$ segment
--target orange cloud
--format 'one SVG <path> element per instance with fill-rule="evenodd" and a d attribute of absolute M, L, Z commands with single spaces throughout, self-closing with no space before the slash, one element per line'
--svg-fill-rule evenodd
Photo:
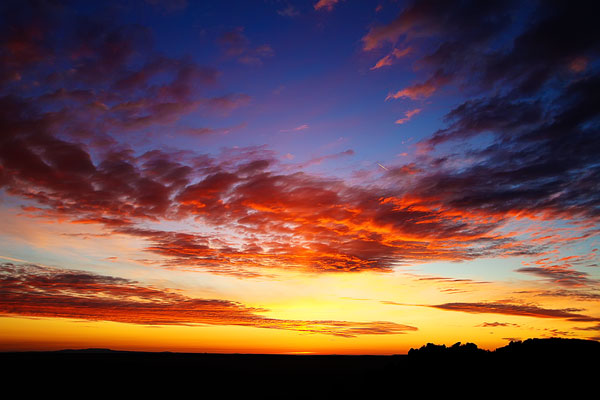
<path fill-rule="evenodd" d="M 395 49 L 389 54 L 380 59 L 376 64 L 376 65 L 370 68 L 372 70 L 378 69 L 382 67 L 392 65 L 395 59 L 399 59 L 409 54 L 413 50 L 409 47 L 402 50 Z"/>
<path fill-rule="evenodd" d="M 415 100 L 426 98 L 431 96 L 438 88 L 438 86 L 429 81 L 427 82 L 413 85 L 393 93 L 388 94 L 386 100 L 403 98 L 407 98 Z"/>
<path fill-rule="evenodd" d="M 340 0 L 319 0 L 314 6 L 315 11 L 316 10 L 324 9 L 327 11 L 332 11 L 334 7 Z"/>
<path fill-rule="evenodd" d="M 403 12 L 390 23 L 389 24 L 372 27 L 366 35 L 362 39 L 364 51 L 369 51 L 379 47 L 385 42 L 389 42 L 393 43 L 397 41 L 400 36 L 409 32 L 414 28 L 419 19 L 420 15 L 411 13 L 409 7 L 409 12 Z"/>
<path fill-rule="evenodd" d="M 395 93 L 391 93 L 386 97 L 386 101 L 390 99 L 409 98 L 413 100 L 421 99 L 429 97 L 441 87 L 445 85 L 449 82 L 450 78 L 440 71 L 423 83 L 414 84 Z"/>
<path fill-rule="evenodd" d="M 421 112 L 422 109 L 414 109 L 406 112 L 405 113 L 405 117 L 397 120 L 395 123 L 398 124 L 403 124 L 407 122 L 415 115 Z"/>
<path fill-rule="evenodd" d="M 304 173 L 277 174 L 270 170 L 275 160 L 259 158 L 265 155 L 264 149 L 245 149 L 221 156 L 219 161 L 210 158 L 196 159 L 193 169 L 170 155 L 155 151 L 136 158 L 123 154 L 112 154 L 97 166 L 90 163 L 89 156 L 78 147 L 56 140 L 51 142 L 55 148 L 63 147 L 59 160 L 41 171 L 33 169 L 40 155 L 23 152 L 18 160 L 11 159 L 6 164 L 12 170 L 9 192 L 38 201 L 45 206 L 31 209 L 29 213 L 70 220 L 77 223 L 99 223 L 112 232 L 139 237 L 147 241 L 146 250 L 164 257 L 156 264 L 170 268 L 197 268 L 215 273 L 239 276 L 257 276 L 272 268 L 325 272 L 347 272 L 368 270 L 389 271 L 397 264 L 443 260 L 455 261 L 523 251 L 524 244 L 494 232 L 504 222 L 502 214 L 495 217 L 445 206 L 443 196 L 421 196 L 418 191 L 398 197 L 381 188 L 352 186 L 335 179 L 327 179 Z M 227 238 L 206 234 L 141 229 L 139 224 L 146 220 L 181 220 L 193 217 L 208 227 L 227 228 L 232 234 Z M 417 164 L 391 168 L 385 173 L 391 178 L 421 175 L 424 171 Z M 354 154 L 349 150 L 310 161 L 314 163 Z M 17 162 L 28 158 L 32 161 L 23 166 Z M 54 176 L 70 176 L 66 182 Z M 64 173 L 61 166 L 68 162 L 69 166 Z"/>

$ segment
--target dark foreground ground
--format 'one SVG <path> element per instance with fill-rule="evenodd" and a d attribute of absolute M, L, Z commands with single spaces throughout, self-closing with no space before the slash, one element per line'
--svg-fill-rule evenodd
<path fill-rule="evenodd" d="M 3 379 L 4 383 L 25 382 L 33 388 L 40 385 L 48 389 L 68 390 L 74 386 L 87 388 L 89 394 L 114 388 L 126 388 L 130 393 L 159 391 L 199 390 L 203 392 L 217 390 L 223 395 L 245 393 L 280 394 L 318 394 L 336 397 L 346 394 L 366 396 L 372 398 L 383 393 L 403 394 L 408 388 L 417 388 L 424 393 L 473 389 L 479 387 L 501 393 L 525 387 L 530 393 L 549 392 L 555 389 L 568 389 L 571 393 L 596 387 L 600 374 L 600 342 L 571 339 L 529 339 L 523 342 L 515 342 L 491 352 L 479 349 L 473 344 L 459 344 L 449 347 L 430 344 L 410 351 L 408 355 L 380 356 L 337 356 L 216 354 L 124 352 L 102 349 L 68 350 L 53 352 L 30 352 L 0 353 L 0 362 L 4 367 Z"/>

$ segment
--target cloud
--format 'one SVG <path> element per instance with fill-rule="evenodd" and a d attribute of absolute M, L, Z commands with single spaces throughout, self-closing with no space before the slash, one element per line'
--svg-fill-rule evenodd
<path fill-rule="evenodd" d="M 315 10 L 319 10 L 323 9 L 327 11 L 332 11 L 334 7 L 340 0 L 319 0 L 316 4 L 315 2 L 314 8 Z"/>
<path fill-rule="evenodd" d="M 405 117 L 403 118 L 398 119 L 395 123 L 398 124 L 403 124 L 407 122 L 415 115 L 421 112 L 423 110 L 418 108 L 416 109 L 410 110 L 406 112 L 405 113 Z"/>
<path fill-rule="evenodd" d="M 302 169 L 314 165 L 318 165 L 324 162 L 329 160 L 333 160 L 349 156 L 355 155 L 354 150 L 348 148 L 348 150 L 341 152 L 333 154 L 313 158 L 303 163 L 298 164 L 296 167 Z"/>
<path fill-rule="evenodd" d="M 186 0 L 144 0 L 148 3 L 161 10 L 169 12 L 173 12 L 180 11 L 186 9 L 188 5 L 188 1 Z"/>
<path fill-rule="evenodd" d="M 148 133 L 175 123 L 191 113 L 211 111 L 227 112 L 248 102 L 248 96 L 236 93 L 212 97 L 205 94 L 218 80 L 220 72 L 209 66 L 200 65 L 188 57 L 166 57 L 153 48 L 150 29 L 137 25 L 119 25 L 100 17 L 80 15 L 67 7 L 57 7 L 47 4 L 29 8 L 35 21 L 45 21 L 34 28 L 30 26 L 32 16 L 22 12 L 20 7 L 8 7 L 13 14 L 5 31 L 0 32 L 0 47 L 23 50 L 3 52 L 1 56 L 0 76 L 19 76 L 19 90 L 3 85 L 0 95 L 7 101 L 18 102 L 26 98 L 31 110 L 37 114 L 37 127 L 49 132 L 60 132 L 61 141 L 73 138 L 95 147 L 116 145 L 113 135 L 125 140 L 128 133 L 143 130 Z M 6 32 L 23 32 L 22 43 L 15 47 L 13 35 Z M 31 47 L 42 57 L 26 57 L 22 52 Z M 68 12 L 70 24 L 61 23 Z M 12 117 L 11 122 L 17 123 L 18 118 Z"/>
<path fill-rule="evenodd" d="M 484 133 L 492 131 L 496 134 L 505 137 L 513 136 L 520 131 L 533 126 L 542 121 L 543 109 L 539 101 L 516 101 L 506 97 L 496 97 L 469 100 L 452 110 L 445 117 L 445 121 L 449 123 L 449 126 L 434 133 L 425 143 L 433 147 L 451 140 L 466 139 Z"/>
<path fill-rule="evenodd" d="M 373 27 L 363 38 L 363 49 L 369 51 L 390 43 L 394 45 L 399 42 L 414 49 L 414 53 L 420 56 L 416 63 L 419 70 L 426 73 L 426 79 L 405 89 L 390 94 L 389 98 L 426 98 L 443 85 L 454 84 L 468 90 L 472 94 L 492 90 L 507 94 L 511 100 L 519 100 L 519 95 L 532 98 L 548 84 L 568 72 L 572 75 L 568 80 L 589 71 L 590 60 L 598 56 L 598 41 L 600 37 L 590 5 L 582 6 L 568 3 L 554 4 L 550 7 L 545 7 L 540 4 L 530 9 L 517 2 L 503 1 L 478 2 L 466 1 L 456 5 L 436 0 L 428 0 L 408 4 L 390 24 Z M 530 23 L 524 24 L 515 23 L 519 15 L 528 15 Z M 566 29 L 565 34 L 561 34 L 561 29 Z"/>
<path fill-rule="evenodd" d="M 263 64 L 264 59 L 274 55 L 274 51 L 269 44 L 265 44 L 255 47 L 251 46 L 250 41 L 243 33 L 244 29 L 240 27 L 229 31 L 225 32 L 218 38 L 217 43 L 222 46 L 226 55 L 233 58 L 236 58 L 238 62 L 248 65 L 254 65 L 258 66 Z"/>
<path fill-rule="evenodd" d="M 191 298 L 178 292 L 144 285 L 132 280 L 96 274 L 88 272 L 45 267 L 30 264 L 18 265 L 3 262 L 0 266 L 0 281 L 2 285 L 0 300 L 0 313 L 4 315 L 14 315 L 53 318 L 67 318 L 149 325 L 229 325 L 288 330 L 312 333 L 318 333 L 350 338 L 370 334 L 398 334 L 418 330 L 414 327 L 385 321 L 361 322 L 326 320 L 290 320 L 269 318 L 260 315 L 265 309 L 248 307 L 240 303 L 224 300 Z"/>
<path fill-rule="evenodd" d="M 247 94 L 218 92 L 219 71 L 186 58 L 161 56 L 153 48 L 147 28 L 121 25 L 80 17 L 58 31 L 57 10 L 46 4 L 47 25 L 33 27 L 28 16 L 17 14 L 0 36 L 3 47 L 0 77 L 20 76 L 19 85 L 44 82 L 43 88 L 13 90 L 14 79 L 1 87 L 0 100 L 0 185 L 6 194 L 21 200 L 24 215 L 101 225 L 107 233 L 117 232 L 145 239 L 147 251 L 160 258 L 158 264 L 172 268 L 196 268 L 218 273 L 255 276 L 274 268 L 316 272 L 389 271 L 397 265 L 443 260 L 458 261 L 487 257 L 540 254 L 570 241 L 584 241 L 598 234 L 600 202 L 596 183 L 600 180 L 598 128 L 600 79 L 597 69 L 596 25 L 586 14 L 574 25 L 576 10 L 566 3 L 534 15 L 531 24 L 514 26 L 508 33 L 505 17 L 518 12 L 515 5 L 492 2 L 465 2 L 457 6 L 442 2 L 422 1 L 405 8 L 398 20 L 385 29 L 373 29 L 364 42 L 383 46 L 405 34 L 406 44 L 399 48 L 411 48 L 426 79 L 389 96 L 420 100 L 437 92 L 443 86 L 468 84 L 467 98 L 446 116 L 447 126 L 420 143 L 420 150 L 410 164 L 387 165 L 380 180 L 363 185 L 324 175 L 301 172 L 298 168 L 354 154 L 351 150 L 315 158 L 293 168 L 278 162 L 274 153 L 264 146 L 226 149 L 214 156 L 191 151 L 158 151 L 145 141 L 146 154 L 138 154 L 126 143 L 133 133 L 163 134 L 166 127 L 182 130 L 183 118 L 195 113 L 227 114 L 251 101 Z M 562 233 L 541 238 L 509 225 L 518 217 L 546 221 L 569 219 L 572 235 Z M 236 59 L 256 53 L 240 28 L 224 33 L 219 40 L 225 54 Z M 203 224 L 207 233 L 155 231 L 145 228 L 147 222 L 193 220 Z M 537 269 L 524 271 L 551 281 L 589 283 L 575 265 L 564 272 Z M 552 42 L 545 39 L 562 22 L 582 28 L 564 33 L 574 44 L 571 50 L 562 39 Z M 575 74 L 568 66 L 575 58 L 586 56 L 586 67 Z M 206 134 L 216 129 L 201 125 L 187 133 Z M 60 33 L 71 39 L 61 46 L 51 39 Z M 438 146 L 450 145 L 453 152 L 436 152 Z M 549 75 L 528 72 L 547 66 Z M 216 233 L 219 228 L 230 232 L 230 238 Z M 494 39 L 507 46 L 488 47 Z M 467 142 L 464 146 L 452 146 L 457 139 Z"/>
<path fill-rule="evenodd" d="M 513 250 L 505 248 L 508 242 L 492 233 L 499 225 L 495 222 L 480 223 L 479 219 L 447 212 L 414 198 L 407 200 L 395 196 L 393 190 L 376 187 L 351 186 L 340 180 L 301 173 L 286 173 L 277 163 L 264 148 L 239 149 L 215 157 L 190 153 L 151 151 L 136 157 L 130 149 L 104 151 L 93 158 L 87 146 L 54 137 L 57 122 L 53 115 L 37 112 L 32 105 L 14 97 L 0 98 L 4 134 L 1 140 L 0 153 L 3 186 L 8 193 L 39 205 L 24 209 L 29 215 L 66 219 L 76 223 L 101 223 L 106 230 L 141 236 L 138 224 L 148 221 L 196 219 L 212 227 L 226 227 L 237 234 L 242 244 L 221 243 L 215 237 L 205 238 L 175 232 L 169 233 L 145 232 L 142 236 L 150 242 L 147 251 L 164 256 L 162 266 L 187 268 L 192 267 L 233 275 L 257 275 L 257 268 L 287 268 L 323 272 L 372 270 L 388 271 L 396 264 L 432 260 L 462 260 L 501 252 L 506 254 Z M 313 159 L 307 165 L 354 154 L 352 150 Z M 418 175 L 419 169 L 406 167 L 407 172 Z M 397 169 L 390 170 L 390 176 L 397 176 Z"/>
<path fill-rule="evenodd" d="M 433 35 L 445 35 L 449 38 L 467 39 L 469 43 L 483 40 L 507 25 L 510 21 L 506 21 L 505 12 L 511 3 L 501 1 L 479 2 L 474 0 L 462 2 L 457 5 L 437 0 L 415 1 L 403 9 L 401 13 L 390 23 L 386 25 L 374 26 L 362 39 L 364 49 L 368 51 L 381 46 L 387 42 L 395 43 L 401 36 L 405 35 L 410 39 Z"/>
<path fill-rule="evenodd" d="M 281 129 L 280 132 L 289 132 L 300 131 L 304 130 L 309 129 L 309 125 L 307 124 L 303 124 L 291 129 Z"/>
<path fill-rule="evenodd" d="M 598 132 L 598 111 L 593 105 L 598 101 L 596 92 L 600 79 L 597 71 L 589 69 L 585 76 L 569 77 L 553 86 L 553 95 L 546 97 L 541 92 L 535 101 L 515 86 L 507 85 L 505 94 L 480 92 L 479 97 L 467 100 L 446 115 L 447 126 L 418 144 L 425 154 L 439 146 L 462 140 L 466 151 L 436 157 L 423 155 L 416 165 L 419 170 L 428 172 L 419 176 L 407 190 L 414 196 L 465 213 L 477 213 L 490 216 L 511 216 L 549 221 L 561 219 L 575 221 L 579 226 L 570 228 L 571 234 L 533 235 L 529 243 L 544 243 L 555 248 L 570 241 L 584 241 L 599 233 L 588 221 L 598 221 L 600 200 L 594 182 L 600 175 L 594 154 L 599 151 L 593 138 Z M 555 259 L 554 264 L 543 266 L 528 266 L 519 271 L 540 277 L 550 283 L 566 286 L 591 285 L 595 283 L 588 275 L 574 268 L 588 264 L 570 265 Z M 486 145 L 479 147 L 471 139 L 482 135 Z M 588 265 L 594 265 L 593 260 L 589 260 Z"/>
<path fill-rule="evenodd" d="M 470 313 L 488 313 L 518 316 L 526 316 L 538 318 L 550 318 L 565 319 L 569 321 L 591 322 L 600 321 L 600 318 L 590 317 L 576 312 L 582 310 L 569 308 L 565 309 L 548 309 L 539 307 L 534 305 L 518 304 L 502 303 L 484 302 L 482 303 L 448 303 L 429 306 L 430 307 L 451 311 L 458 311 Z"/>
<path fill-rule="evenodd" d="M 481 327 L 487 327 L 491 328 L 498 327 L 520 327 L 520 325 L 512 323 L 493 322 L 491 323 L 486 322 L 484 323 L 476 326 Z"/>
<path fill-rule="evenodd" d="M 162 266 L 192 268 L 241 276 L 261 274 L 259 269 L 282 268 L 324 272 L 373 270 L 389 272 L 395 265 L 436 260 L 466 260 L 482 257 L 533 254 L 544 249 L 544 242 L 523 242 L 497 232 L 512 211 L 552 210 L 540 202 L 541 189 L 526 196 L 524 191 L 500 195 L 503 188 L 514 192 L 515 180 L 494 165 L 465 168 L 457 172 L 444 168 L 445 162 L 435 165 L 417 163 L 387 168 L 385 180 L 402 183 L 396 187 L 350 185 L 342 180 L 286 170 L 264 147 L 231 149 L 218 156 L 181 152 L 151 151 L 136 157 L 131 150 L 109 150 L 92 157 L 89 147 L 58 138 L 53 135 L 56 122 L 53 115 L 36 112 L 31 105 L 17 98 L 4 96 L 0 101 L 4 133 L 0 148 L 1 182 L 7 193 L 38 204 L 23 210 L 30 215 L 66 219 L 76 223 L 98 223 L 108 230 L 140 236 L 139 225 L 146 221 L 197 219 L 209 228 L 225 227 L 239 237 L 236 243 L 222 243 L 215 237 L 184 236 L 184 232 L 142 234 L 150 244 L 147 251 L 163 256 Z M 300 167 L 354 154 L 349 150 L 316 158 Z M 516 179 L 527 179 L 527 172 L 515 172 Z M 494 178 L 496 192 L 490 190 L 489 177 Z M 559 212 L 570 213 L 570 209 L 562 207 Z"/>
<path fill-rule="evenodd" d="M 565 297 L 573 299 L 580 301 L 596 301 L 600 300 L 600 293 L 593 289 L 592 290 L 570 289 L 560 289 L 556 290 L 549 290 L 533 292 L 535 296 L 546 297 Z"/>
<path fill-rule="evenodd" d="M 422 143 L 428 147 L 451 140 L 492 132 L 495 138 L 492 144 L 484 148 L 469 149 L 465 156 L 477 162 L 466 163 L 461 169 L 443 167 L 418 183 L 413 190 L 425 197 L 443 197 L 445 204 L 465 210 L 481 210 L 490 214 L 501 213 L 541 216 L 546 219 L 557 218 L 576 219 L 581 218 L 598 219 L 600 202 L 594 183 L 600 175 L 595 156 L 600 149 L 593 138 L 598 128 L 594 122 L 599 116 L 593 105 L 597 100 L 596 90 L 600 87 L 600 74 L 570 83 L 545 111 L 541 111 L 540 105 L 531 102 L 507 103 L 495 97 L 484 101 L 469 101 L 449 113 L 454 122 L 449 128 L 438 132 Z"/>
<path fill-rule="evenodd" d="M 448 77 L 439 74 L 434 76 L 425 82 L 412 85 L 396 92 L 388 94 L 385 101 L 392 99 L 408 98 L 414 100 L 424 99 L 431 96 L 442 86 L 448 82 Z"/>
<path fill-rule="evenodd" d="M 516 271 L 541 277 L 560 285 L 569 286 L 579 286 L 588 279 L 586 277 L 587 274 L 579 272 L 556 268 L 530 267 L 516 269 Z"/>
<path fill-rule="evenodd" d="M 431 281 L 443 283 L 453 283 L 451 284 L 457 283 L 465 285 L 472 285 L 487 284 L 491 282 L 483 281 L 475 281 L 471 279 L 461 278 L 453 278 L 438 276 L 426 276 L 411 274 L 406 274 L 419 281 Z"/>
<path fill-rule="evenodd" d="M 577 287 L 592 286 L 596 285 L 598 281 L 590 278 L 587 273 L 578 271 L 572 268 L 575 262 L 571 263 L 569 259 L 576 261 L 583 256 L 573 256 L 571 257 L 562 257 L 562 259 L 555 261 L 548 257 L 536 261 L 532 264 L 526 263 L 528 266 L 517 269 L 516 271 L 533 275 L 541 278 L 547 282 L 561 286 L 570 287 Z"/>
<path fill-rule="evenodd" d="M 393 49 L 391 53 L 385 56 L 378 61 L 374 66 L 369 69 L 373 70 L 378 69 L 385 66 L 390 66 L 394 63 L 395 59 L 399 59 L 409 54 L 413 50 L 409 47 L 402 50 L 397 49 Z"/>
<path fill-rule="evenodd" d="M 300 15 L 300 13 L 296 7 L 295 7 L 291 4 L 287 4 L 285 8 L 278 10 L 277 9 L 277 14 L 283 16 L 292 18 Z"/>
<path fill-rule="evenodd" d="M 597 325 L 589 327 L 588 327 L 583 328 L 579 327 L 574 328 L 578 330 L 595 331 L 600 331 L 600 324 Z"/>
<path fill-rule="evenodd" d="M 573 59 L 569 65 L 569 69 L 573 72 L 578 73 L 580 73 L 586 70 L 589 62 L 587 58 L 585 57 L 577 57 Z"/>

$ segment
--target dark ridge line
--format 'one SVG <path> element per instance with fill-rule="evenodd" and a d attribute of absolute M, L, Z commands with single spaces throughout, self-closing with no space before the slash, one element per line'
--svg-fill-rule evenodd
<path fill-rule="evenodd" d="M 507 345 L 491 350 L 479 349 L 476 344 L 468 342 L 466 343 L 458 342 L 450 346 L 428 343 L 417 349 L 412 347 L 406 354 L 388 354 L 384 355 L 372 354 L 300 354 L 278 353 L 230 353 L 196 352 L 152 351 L 118 350 L 107 348 L 87 348 L 77 349 L 43 350 L 1 351 L 0 355 L 13 354 L 76 354 L 91 354 L 140 355 L 167 355 L 206 356 L 277 357 L 303 358 L 312 357 L 383 358 L 403 356 L 455 354 L 476 354 L 480 355 L 489 354 L 508 354 L 514 352 L 560 349 L 566 349 L 567 345 L 571 351 L 575 346 L 581 347 L 585 346 L 589 349 L 600 351 L 600 341 L 587 339 L 565 338 L 532 338 L 522 341 L 512 341 Z"/>

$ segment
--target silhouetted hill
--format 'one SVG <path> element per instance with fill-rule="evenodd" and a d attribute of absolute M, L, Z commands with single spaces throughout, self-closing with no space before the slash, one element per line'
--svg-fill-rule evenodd
<path fill-rule="evenodd" d="M 134 353 L 136 352 L 115 350 L 103 348 L 88 348 L 84 349 L 69 349 L 59 350 L 55 352 L 65 354 L 69 353 L 74 354 L 121 354 Z"/>
<path fill-rule="evenodd" d="M 473 343 L 457 343 L 451 346 L 428 344 L 418 349 L 411 349 L 407 355 L 383 356 L 347 356 L 219 354 L 177 353 L 153 353 L 118 351 L 107 349 L 89 349 L 46 352 L 0 353 L 0 363 L 11 368 L 5 378 L 9 381 L 25 377 L 36 382 L 44 381 L 54 387 L 56 383 L 68 381 L 97 388 L 103 385 L 127 384 L 163 386 L 196 385 L 203 387 L 215 387 L 239 393 L 248 388 L 264 385 L 270 389 L 309 392 L 315 390 L 330 395 L 366 393 L 390 393 L 402 387 L 417 385 L 427 391 L 463 385 L 486 385 L 508 387 L 519 384 L 535 385 L 557 376 L 556 385 L 575 380 L 584 382 L 596 370 L 586 362 L 600 359 L 600 342 L 572 339 L 529 339 L 522 342 L 513 342 L 494 351 L 481 350 Z"/>

